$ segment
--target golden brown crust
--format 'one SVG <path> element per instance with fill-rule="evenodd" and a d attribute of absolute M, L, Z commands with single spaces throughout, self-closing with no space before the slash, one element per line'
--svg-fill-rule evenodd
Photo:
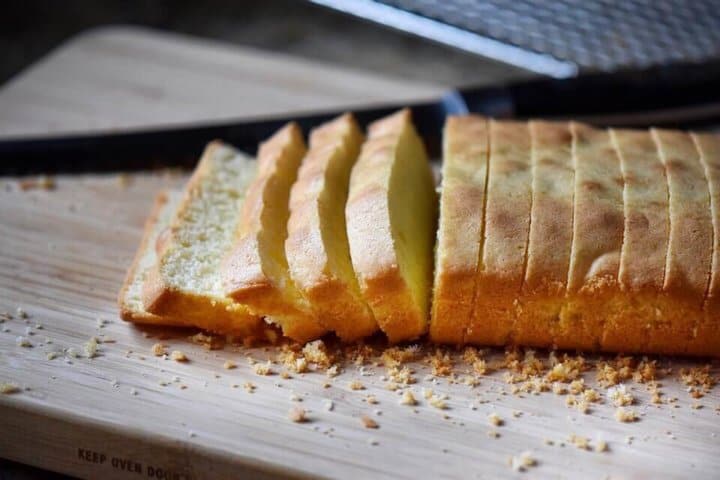
<path fill-rule="evenodd" d="M 705 351 L 715 355 L 720 354 L 720 135 L 707 133 L 692 133 L 692 138 L 700 154 L 700 158 L 708 183 L 710 196 L 713 233 L 713 249 L 710 281 L 704 303 L 704 312 L 703 319 L 697 323 L 687 348 L 688 352 L 696 351 Z"/>
<path fill-rule="evenodd" d="M 502 345 L 508 341 L 515 318 L 514 305 L 520 293 L 523 281 L 531 212 L 531 173 L 530 134 L 527 122 L 496 121 L 491 119 L 489 128 L 490 136 L 485 224 L 481 263 L 478 273 L 474 310 L 471 323 L 466 335 L 466 342 L 479 344 Z"/>
<path fill-rule="evenodd" d="M 363 298 L 351 262 L 347 236 L 344 206 L 347 200 L 350 171 L 357 158 L 363 139 L 363 135 L 352 114 L 345 114 L 311 131 L 310 148 L 301 166 L 290 196 L 290 217 L 288 223 L 288 236 L 285 245 L 291 276 L 309 302 L 323 327 L 336 332 L 343 341 L 355 341 L 371 335 L 378 327 L 371 310 Z"/>
<path fill-rule="evenodd" d="M 532 174 L 532 205 L 526 269 L 522 294 L 517 306 L 518 310 L 512 335 L 511 342 L 528 344 L 535 347 L 550 347 L 553 343 L 558 317 L 565 296 L 572 241 L 574 193 L 574 171 L 572 157 L 572 135 L 567 122 L 531 121 L 529 125 L 531 140 Z"/>
<path fill-rule="evenodd" d="M 429 335 L 433 342 L 461 344 L 472 314 L 481 244 L 488 154 L 488 123 L 485 118 L 474 115 L 448 117 L 445 124 L 441 198 L 431 319 Z"/>
<path fill-rule="evenodd" d="M 607 131 L 572 122 L 570 127 L 573 138 L 572 154 L 575 172 L 574 189 L 573 237 L 567 288 L 569 297 L 560 314 L 559 327 L 555 336 L 555 344 L 562 348 L 577 348 L 591 350 L 599 348 L 604 329 L 605 318 L 601 308 L 608 294 L 614 294 L 619 287 L 618 275 L 624 227 L 623 196 L 623 178 L 619 160 Z"/>
<path fill-rule="evenodd" d="M 720 307 L 720 135 L 705 133 L 692 133 L 691 136 L 700 154 L 700 158 L 708 183 L 710 196 L 713 232 L 713 247 L 711 277 L 706 299 L 706 305 L 712 308 Z"/>
<path fill-rule="evenodd" d="M 620 256 L 619 281 L 623 294 L 619 294 L 627 305 L 624 314 L 608 315 L 601 340 L 601 348 L 605 350 L 624 351 L 642 351 L 650 336 L 648 319 L 655 316 L 654 309 L 665 309 L 665 302 L 658 298 L 663 286 L 669 231 L 668 194 L 665 170 L 652 137 L 647 130 L 610 130 L 610 136 L 620 161 L 624 182 L 623 198 L 624 212 L 624 238 Z M 643 304 L 637 303 L 636 298 L 644 298 Z"/>
<path fill-rule="evenodd" d="M 284 243 L 287 236 L 288 205 L 290 188 L 296 177 L 299 164 L 305 153 L 305 146 L 298 124 L 289 123 L 260 146 L 258 154 L 259 169 L 258 174 L 248 190 L 234 247 L 223 263 L 223 282 L 228 296 L 245 305 L 257 315 L 263 315 L 280 325 L 285 335 L 298 341 L 308 341 L 322 336 L 326 330 L 311 311 L 307 302 L 290 277 Z"/>
<path fill-rule="evenodd" d="M 664 165 L 668 182 L 670 227 L 664 283 L 665 294 L 686 302 L 698 310 L 702 308 L 711 275 L 713 231 L 709 188 L 698 150 L 689 134 L 678 131 L 651 129 L 652 134 Z M 649 347 L 655 349 L 671 348 L 680 343 L 689 344 L 696 335 L 697 321 L 693 321 L 688 316 L 678 318 L 678 323 L 670 326 L 673 338 L 663 332 L 669 328 L 664 325 L 652 329 Z"/>
<path fill-rule="evenodd" d="M 182 290 L 168 283 L 161 272 L 162 259 L 166 252 L 175 246 L 178 228 L 181 228 L 182 214 L 197 197 L 202 195 L 202 183 L 206 176 L 211 174 L 214 160 L 220 149 L 227 148 L 220 141 L 214 141 L 207 146 L 195 171 L 186 185 L 184 194 L 168 232 L 159 236 L 155 247 L 158 251 L 158 261 L 150 271 L 144 283 L 142 293 L 144 306 L 147 311 L 160 317 L 172 319 L 182 319 L 182 324 L 191 325 L 211 331 L 245 337 L 259 335 L 263 326 L 260 318 L 252 314 L 243 306 L 222 297 L 213 297 Z"/>
<path fill-rule="evenodd" d="M 611 130 L 610 135 L 620 159 L 624 182 L 624 239 L 622 247 L 619 279 L 622 287 L 632 291 L 648 288 L 659 291 L 663 286 L 669 231 L 668 196 L 667 181 L 663 164 L 660 159 L 656 146 L 649 132 L 628 130 Z"/>
<path fill-rule="evenodd" d="M 431 239 L 434 233 L 435 197 L 431 172 L 422 143 L 414 129 L 409 110 L 404 110 L 373 123 L 351 176 L 350 189 L 346 209 L 347 229 L 352 261 L 364 298 L 370 306 L 379 325 L 391 342 L 413 339 L 424 333 L 428 322 L 429 287 L 431 283 Z M 415 190 L 410 198 L 393 198 L 403 190 L 402 182 Z M 403 254 L 421 246 L 423 250 L 413 259 L 403 258 Z M 418 236 L 412 239 L 402 237 L 409 234 Z M 406 215 L 411 211 L 417 214 Z"/>

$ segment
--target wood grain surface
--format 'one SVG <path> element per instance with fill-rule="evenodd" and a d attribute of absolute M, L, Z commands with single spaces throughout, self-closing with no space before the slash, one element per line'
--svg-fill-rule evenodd
<path fill-rule="evenodd" d="M 286 114 L 290 112 L 337 109 L 386 103 L 400 103 L 439 97 L 443 90 L 440 86 L 406 82 L 365 72 L 246 47 L 229 46 L 213 41 L 133 27 L 104 27 L 79 35 L 10 81 L 0 92 L 0 138 L 48 134 L 112 130 Z"/>
<path fill-rule="evenodd" d="M 259 360 L 276 357 L 276 349 L 230 347 L 209 351 L 186 339 L 192 332 L 142 329 L 120 321 L 114 299 L 141 235 L 142 225 L 158 189 L 180 187 L 187 175 L 159 172 L 124 175 L 58 176 L 55 190 L 21 189 L 20 178 L 0 178 L 0 312 L 9 312 L 14 318 L 0 322 L 0 383 L 16 383 L 21 391 L 0 396 L 0 457 L 86 478 L 265 478 L 294 476 L 352 478 L 716 478 L 720 463 L 720 399 L 717 388 L 699 399 L 693 399 L 677 379 L 681 367 L 703 365 L 694 361 L 659 359 L 674 370 L 661 380 L 664 399 L 679 398 L 674 404 L 653 405 L 644 385 L 629 383 L 640 420 L 626 424 L 614 420 L 615 408 L 602 388 L 603 403 L 592 405 L 587 415 L 565 405 L 565 397 L 551 393 L 512 395 L 501 371 L 475 377 L 479 384 L 472 388 L 457 377 L 428 377 L 429 366 L 413 362 L 417 382 L 409 386 L 418 400 L 416 407 L 399 404 L 399 393 L 387 390 L 383 366 L 346 364 L 337 378 L 313 371 L 286 380 L 279 375 L 259 376 L 245 358 L 249 355 Z M 72 128 L 108 126 L 110 122 L 140 122 L 132 107 L 118 117 L 96 97 L 98 111 L 73 124 L 71 108 L 31 118 L 15 127 L 3 109 L 3 133 L 37 132 L 67 117 Z M 180 363 L 151 354 L 152 346 L 159 341 L 186 354 L 190 362 Z M 538 462 L 524 473 L 511 470 L 507 459 L 529 450 Z M 587 437 L 594 447 L 601 438 L 608 443 L 609 452 L 576 449 L 568 440 L 571 434 Z M 421 392 L 430 388 L 438 395 L 447 394 L 447 409 L 434 408 Z M 96 358 L 85 358 L 82 345 L 94 336 L 102 340 Z M 287 412 L 299 406 L 307 410 L 308 423 L 292 423 Z M 493 427 L 487 419 L 494 412 L 504 419 L 504 425 Z M 376 420 L 379 429 L 364 428 L 362 415 Z M 237 363 L 235 370 L 222 368 L 227 359 Z M 362 382 L 364 390 L 350 389 L 351 381 Z M 584 374 L 587 384 L 594 384 L 594 372 Z M 243 386 L 247 381 L 257 386 L 251 394 Z M 22 319 L 16 312 L 19 306 L 30 316 Z M 18 346 L 18 336 L 33 346 Z M 458 364 L 458 374 L 468 369 Z M 372 394 L 378 403 L 367 402 Z"/>

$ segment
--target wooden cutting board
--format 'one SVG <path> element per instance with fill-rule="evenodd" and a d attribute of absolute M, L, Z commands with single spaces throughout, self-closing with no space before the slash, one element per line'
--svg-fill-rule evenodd
<path fill-rule="evenodd" d="M 550 393 L 513 395 L 500 372 L 477 377 L 479 384 L 473 387 L 447 377 L 430 378 L 427 364 L 412 364 L 418 382 L 410 386 L 419 402 L 416 408 L 400 404 L 398 393 L 385 389 L 384 367 L 346 365 L 337 378 L 315 371 L 285 379 L 278 375 L 258 376 L 246 358 L 275 358 L 275 349 L 227 347 L 209 351 L 187 340 L 190 332 L 147 330 L 118 320 L 115 297 L 138 242 L 153 197 L 160 188 L 180 188 L 186 174 L 159 173 L 59 176 L 54 190 L 22 189 L 20 179 L 0 177 L 0 312 L 9 312 L 14 318 L 0 323 L 0 382 L 16 383 L 21 391 L 0 396 L 0 457 L 86 478 L 269 478 L 293 476 L 351 478 L 492 478 L 529 476 L 535 478 L 716 478 L 720 465 L 720 397 L 716 389 L 701 399 L 692 399 L 677 378 L 680 367 L 703 365 L 697 361 L 668 360 L 674 371 L 661 381 L 665 399 L 677 397 L 675 404 L 652 405 L 644 385 L 630 383 L 640 421 L 629 424 L 616 422 L 611 401 L 593 405 L 587 415 L 565 405 L 565 397 Z M 78 38 L 0 91 L 1 130 L 8 135 L 91 128 L 101 129 L 262 112 L 255 96 L 243 88 L 262 78 L 264 96 L 297 90 L 298 97 L 287 94 L 269 112 L 432 94 L 436 88 L 413 85 L 300 61 L 135 30 L 105 30 Z M 160 60 L 189 56 L 177 85 L 160 73 L 150 80 L 141 74 Z M 608 442 L 609 451 L 600 453 L 576 448 L 567 439 L 572 434 Z M 529 450 L 537 461 L 525 474 L 510 469 L 507 459 Z M 151 354 L 158 341 L 189 356 L 190 362 L 180 363 Z M 424 388 L 446 396 L 447 409 L 434 408 L 421 394 Z M 93 336 L 102 340 L 96 358 L 84 358 L 84 344 Z M 288 418 L 289 409 L 299 406 L 308 411 L 308 423 L 292 423 Z M 233 92 L 237 82 L 237 97 L 229 107 L 211 96 L 211 92 Z M 360 419 L 366 415 L 378 422 L 379 429 L 366 429 Z M 505 424 L 493 428 L 487 417 L 496 412 Z M 207 75 L 182 94 L 184 82 L 194 82 L 195 75 Z M 201 89 L 214 78 L 226 88 Z M 364 391 L 349 388 L 352 381 L 362 382 Z M 228 359 L 238 364 L 234 370 L 222 368 Z M 146 96 L 151 82 L 159 99 Z M 242 386 L 248 381 L 257 386 L 251 394 Z M 19 336 L 33 346 L 18 346 Z M 588 372 L 585 381 L 593 383 L 594 373 Z M 206 111 L 203 101 L 216 105 Z M 367 84 L 384 86 L 368 91 Z M 22 319 L 17 307 L 29 314 Z"/>

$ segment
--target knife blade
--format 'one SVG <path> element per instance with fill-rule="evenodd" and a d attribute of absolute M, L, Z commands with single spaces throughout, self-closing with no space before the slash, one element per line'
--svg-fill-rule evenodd
<path fill-rule="evenodd" d="M 661 125 L 679 127 L 720 122 L 720 61 L 709 64 L 689 64 L 650 68 L 645 70 L 587 75 L 569 79 L 540 79 L 502 86 L 449 90 L 438 100 L 407 105 L 388 105 L 352 110 L 362 126 L 406 106 L 412 109 L 415 122 L 431 154 L 436 156 L 440 150 L 442 129 L 446 116 L 465 114 L 471 112 L 499 118 L 520 118 L 575 119 L 598 125 L 631 126 Z M 343 110 L 285 116 L 118 132 L 107 132 L 62 136 L 12 138 L 0 141 L 0 175 L 38 173 L 146 169 L 164 166 L 192 166 L 207 142 L 213 139 L 221 139 L 249 153 L 254 153 L 258 144 L 288 121 L 295 120 L 306 131 L 339 115 Z"/>

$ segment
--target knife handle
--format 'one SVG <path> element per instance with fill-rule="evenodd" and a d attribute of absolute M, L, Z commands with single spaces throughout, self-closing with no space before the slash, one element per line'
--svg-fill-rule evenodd
<path fill-rule="evenodd" d="M 540 79 L 512 85 L 506 87 L 466 89 L 460 91 L 470 111 L 498 117 L 531 118 L 571 118 L 598 124 L 649 126 L 658 124 L 681 126 L 720 118 L 720 61 L 703 64 L 685 64 L 650 68 L 645 70 L 585 75 L 570 79 Z"/>

